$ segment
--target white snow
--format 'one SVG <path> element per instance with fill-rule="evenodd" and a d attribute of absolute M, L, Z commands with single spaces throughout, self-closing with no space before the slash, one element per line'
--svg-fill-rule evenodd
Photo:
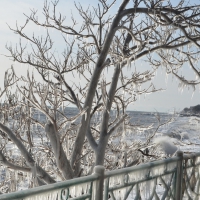
<path fill-rule="evenodd" d="M 159 145 L 166 155 L 173 155 L 178 149 L 179 148 L 175 146 L 173 142 L 172 138 L 170 138 L 167 136 L 160 136 L 162 137 L 155 138 L 154 142 Z"/>

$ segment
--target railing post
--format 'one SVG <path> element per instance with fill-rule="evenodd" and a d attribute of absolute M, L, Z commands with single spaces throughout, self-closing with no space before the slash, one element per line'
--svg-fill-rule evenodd
<path fill-rule="evenodd" d="M 175 195 L 175 199 L 178 200 L 182 200 L 182 190 L 183 174 L 183 152 L 181 151 L 177 151 L 177 157 L 179 157 L 180 158 L 178 162 L 177 163 L 176 181 Z"/>
<path fill-rule="evenodd" d="M 98 175 L 99 177 L 98 181 L 96 181 L 95 191 L 96 191 L 94 195 L 94 200 L 103 200 L 103 193 L 104 177 L 104 172 L 105 170 L 103 166 L 99 165 L 97 166 L 95 166 L 94 171 L 94 173 Z"/>

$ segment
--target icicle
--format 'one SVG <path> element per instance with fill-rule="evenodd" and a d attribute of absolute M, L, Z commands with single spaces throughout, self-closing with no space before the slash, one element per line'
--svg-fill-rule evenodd
<path fill-rule="evenodd" d="M 58 191 L 50 191 L 47 193 L 40 194 L 25 198 L 24 200 L 61 200 L 60 195 L 61 197 L 61 190 L 56 190 Z"/>
<path fill-rule="evenodd" d="M 191 101 L 192 100 L 194 95 L 194 90 L 191 97 Z"/>
<path fill-rule="evenodd" d="M 164 173 L 165 169 L 165 165 L 159 165 L 159 166 L 152 168 L 151 171 L 152 176 L 160 175 Z"/>
<path fill-rule="evenodd" d="M 177 166 L 177 162 L 171 162 L 173 163 L 168 163 L 166 166 L 167 170 L 169 171 L 174 170 Z"/>
<path fill-rule="evenodd" d="M 4 86 L 6 89 L 7 83 L 7 71 L 5 72 L 4 81 Z"/>
<path fill-rule="evenodd" d="M 87 118 L 87 110 L 84 115 L 85 117 L 85 122 Z"/>
<path fill-rule="evenodd" d="M 17 169 L 14 173 L 16 182 L 17 182 L 18 178 L 18 173 Z"/>
<path fill-rule="evenodd" d="M 129 69 L 130 68 L 131 70 L 131 58 L 128 58 L 127 61 L 127 69 Z"/>
<path fill-rule="evenodd" d="M 10 179 L 10 170 L 7 169 L 5 170 L 6 174 L 6 179 Z"/>

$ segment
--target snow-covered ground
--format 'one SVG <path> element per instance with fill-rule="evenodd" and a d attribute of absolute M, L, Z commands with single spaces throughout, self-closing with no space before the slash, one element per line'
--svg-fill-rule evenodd
<path fill-rule="evenodd" d="M 171 141 L 177 148 L 179 150 L 183 151 L 184 153 L 199 152 L 200 152 L 200 133 L 199 135 L 200 127 L 200 118 L 191 116 L 192 117 L 180 117 L 176 118 L 174 122 L 170 123 L 169 125 L 165 127 L 161 127 L 159 130 L 161 136 L 169 136 L 171 140 Z"/>

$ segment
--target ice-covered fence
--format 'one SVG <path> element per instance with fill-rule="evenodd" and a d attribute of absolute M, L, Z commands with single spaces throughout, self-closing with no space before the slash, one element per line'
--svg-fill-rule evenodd
<path fill-rule="evenodd" d="M 183 199 L 195 200 L 199 200 L 200 198 L 200 153 L 194 153 L 196 154 L 184 155 L 183 158 L 183 162 L 182 175 L 181 188 L 183 196 Z"/>
<path fill-rule="evenodd" d="M 176 157 L 148 163 L 132 167 L 105 172 L 103 166 L 96 166 L 92 175 L 78 178 L 67 181 L 57 183 L 26 190 L 13 193 L 0 195 L 0 200 L 11 200 L 15 199 L 32 200 L 69 200 L 73 199 L 104 200 L 110 199 L 117 200 L 146 199 L 144 200 L 161 199 L 172 199 L 177 200 L 186 199 L 195 200 L 200 199 L 199 189 L 200 185 L 200 153 L 185 155 L 181 152 L 178 152 Z"/>
<path fill-rule="evenodd" d="M 200 191 L 199 193 L 200 185 L 200 153 L 185 155 L 179 150 L 176 157 L 166 159 L 158 161 L 148 163 L 132 167 L 106 172 L 104 176 L 104 200 L 111 199 L 116 200 L 121 199 L 125 200 L 138 199 L 138 200 L 167 199 L 182 200 L 180 199 L 199 200 L 200 198 Z"/>
<path fill-rule="evenodd" d="M 176 199 L 176 184 L 177 166 L 180 159 L 179 157 L 174 157 L 172 158 L 148 163 L 136 166 L 108 172 L 105 173 L 104 194 L 104 199 L 108 199 L 110 195 L 110 197 L 115 200 L 120 199 L 146 199 L 144 200 L 151 199 L 166 199 L 164 198 L 172 199 Z"/>
<path fill-rule="evenodd" d="M 73 200 L 77 199 L 82 200 L 86 200 L 84 199 L 90 200 L 94 199 L 97 200 L 101 200 L 102 198 L 103 193 L 99 191 L 103 191 L 103 187 L 104 167 L 102 166 L 97 166 L 94 168 L 94 172 L 92 175 L 84 177 L 76 178 L 70 180 L 47 185 L 33 188 L 31 189 L 5 194 L 0 195 L 0 200 Z"/>

